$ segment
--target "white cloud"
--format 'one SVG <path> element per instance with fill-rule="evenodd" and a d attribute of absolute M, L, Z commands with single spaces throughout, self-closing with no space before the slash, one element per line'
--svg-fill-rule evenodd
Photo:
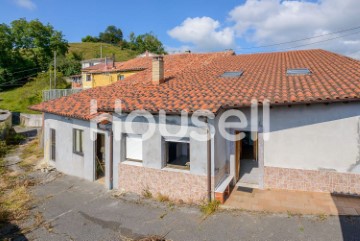
<path fill-rule="evenodd" d="M 318 2 L 312 2 L 300 0 L 287 0 L 283 1 L 277 0 L 248 0 L 243 4 L 236 7 L 229 13 L 229 20 L 234 23 L 233 28 L 238 38 L 244 38 L 251 43 L 259 45 L 276 43 L 290 41 L 319 35 L 358 26 L 360 22 L 360 9 L 354 6 L 358 6 L 358 0 L 322 0 Z M 327 42 L 306 46 L 306 48 L 322 48 L 337 52 L 357 58 L 360 58 L 360 42 L 358 41 L 359 35 L 351 35 Z M 319 38 L 309 40 L 280 46 L 278 48 L 290 47 L 323 40 L 339 36 L 350 33 L 351 32 L 344 32 L 334 35 L 330 35 Z"/>
<path fill-rule="evenodd" d="M 36 9 L 36 4 L 31 0 L 14 0 L 15 3 L 19 6 L 27 9 L 32 10 Z"/>
<path fill-rule="evenodd" d="M 208 17 L 188 18 L 180 25 L 167 32 L 170 36 L 186 44 L 193 44 L 193 50 L 198 51 L 204 51 L 219 50 L 227 48 L 235 48 L 235 40 L 246 40 L 250 46 L 258 46 L 291 41 L 336 32 L 343 29 L 347 29 L 360 26 L 360 8 L 358 8 L 359 0 L 318 0 L 317 2 L 306 0 L 246 0 L 244 3 L 236 7 L 228 13 L 228 24 L 231 23 L 231 27 L 222 28 L 220 22 Z M 322 48 L 360 59 L 360 32 L 359 34 L 349 35 L 329 41 L 301 47 L 302 48 Z M 357 30 L 328 35 L 321 37 L 274 47 L 274 49 L 280 50 L 337 37 L 354 32 L 360 31 L 358 28 Z M 255 48 L 250 51 L 256 51 Z M 270 49 L 266 48 L 265 51 Z"/>
<path fill-rule="evenodd" d="M 220 23 L 217 21 L 209 17 L 197 17 L 195 18 L 188 18 L 180 25 L 168 31 L 168 34 L 172 37 L 184 43 L 188 43 L 193 44 L 193 50 L 200 51 L 225 50 L 223 49 L 235 47 L 234 31 L 230 28 L 221 28 Z"/>

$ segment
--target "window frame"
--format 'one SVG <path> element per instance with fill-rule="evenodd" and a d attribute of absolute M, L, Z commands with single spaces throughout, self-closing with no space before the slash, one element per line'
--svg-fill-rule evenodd
<path fill-rule="evenodd" d="M 73 128 L 73 153 L 82 156 L 84 156 L 83 142 L 83 138 L 84 130 L 75 128 Z M 80 146 L 81 147 L 77 148 L 77 143 L 78 143 L 76 138 L 77 138 L 78 135 L 80 138 L 79 142 Z M 78 132 L 81 134 L 77 135 L 77 133 Z M 79 151 L 76 149 L 80 149 Z"/>
<path fill-rule="evenodd" d="M 125 75 L 121 74 L 118 74 L 117 79 L 119 81 L 121 81 L 125 79 Z"/>
<path fill-rule="evenodd" d="M 86 81 L 88 82 L 92 81 L 92 75 L 90 74 L 86 74 Z M 90 77 L 90 78 L 89 79 L 89 77 Z"/>
<path fill-rule="evenodd" d="M 182 141 L 166 140 L 165 138 L 164 142 L 165 152 L 165 168 L 168 168 L 177 169 L 190 171 L 191 165 L 191 159 L 190 145 L 190 141 Z M 188 161 L 190 164 L 190 165 L 187 166 L 177 165 L 169 163 L 169 143 L 180 143 L 185 144 L 189 147 L 187 149 Z"/>
<path fill-rule="evenodd" d="M 141 137 L 138 139 L 141 139 L 141 152 L 143 149 L 143 144 L 142 135 L 140 134 L 125 134 L 124 137 L 125 157 L 125 161 L 128 161 L 142 163 L 143 161 L 143 156 L 142 152 L 141 155 L 142 159 L 140 160 L 141 159 L 128 158 L 128 139 L 126 138 L 131 137 L 137 136 L 135 137 Z"/>
<path fill-rule="evenodd" d="M 50 128 L 50 160 L 55 162 L 56 160 L 56 130 L 54 128 Z"/>

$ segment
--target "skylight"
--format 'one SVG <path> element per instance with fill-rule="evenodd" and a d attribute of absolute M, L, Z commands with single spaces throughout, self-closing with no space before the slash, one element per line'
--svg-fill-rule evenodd
<path fill-rule="evenodd" d="M 230 77 L 228 78 L 234 77 L 238 77 L 242 76 L 243 72 L 244 71 L 234 71 L 232 72 L 228 71 L 230 72 L 225 72 L 220 76 L 223 77 Z"/>
<path fill-rule="evenodd" d="M 291 69 L 287 69 L 286 74 L 289 75 L 310 75 L 311 73 L 311 71 L 307 68 L 295 68 Z"/>

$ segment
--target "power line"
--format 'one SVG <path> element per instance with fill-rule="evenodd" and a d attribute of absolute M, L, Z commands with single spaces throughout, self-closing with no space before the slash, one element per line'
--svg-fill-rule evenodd
<path fill-rule="evenodd" d="M 17 84 L 10 84 L 19 80 L 20 80 L 30 77 L 31 77 L 38 74 L 39 73 L 34 73 L 32 74 L 27 76 L 21 77 L 23 78 L 13 79 L 13 80 L 2 83 L 0 83 L 0 86 L 14 86 Z M 17 85 L 21 85 L 23 84 L 19 84 Z M 11 85 L 8 85 L 9 84 Z"/>
<path fill-rule="evenodd" d="M 345 32 L 352 31 L 358 29 L 360 29 L 360 26 L 357 26 L 357 27 L 346 29 L 341 30 L 334 32 L 324 34 L 311 37 L 309 37 L 301 39 L 284 42 L 277 43 L 266 45 L 259 46 L 255 46 L 243 48 L 237 48 L 240 50 L 244 50 L 260 48 L 265 48 L 272 47 L 280 45 L 292 43 L 299 42 L 312 39 L 326 36 L 340 33 Z M 343 35 L 346 36 L 348 35 Z"/>
<path fill-rule="evenodd" d="M 286 48 L 278 49 L 278 50 L 282 51 L 280 50 L 285 50 L 297 48 L 315 44 L 329 41 L 341 38 L 347 36 L 358 34 L 360 33 L 360 31 L 353 33 L 351 33 L 339 36 L 324 40 L 314 42 L 300 45 Z"/>
<path fill-rule="evenodd" d="M 28 69 L 20 71 L 15 72 L 11 72 L 8 74 L 15 74 L 19 73 L 26 72 L 33 70 L 41 69 L 41 67 L 37 67 L 37 68 Z"/>

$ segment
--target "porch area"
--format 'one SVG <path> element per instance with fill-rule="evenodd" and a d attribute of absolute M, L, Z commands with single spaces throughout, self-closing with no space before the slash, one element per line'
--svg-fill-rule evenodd
<path fill-rule="evenodd" d="M 224 203 L 223 207 L 228 208 L 243 209 L 245 210 L 278 213 L 287 213 L 290 215 L 300 214 L 319 215 L 352 215 L 356 216 L 360 215 L 360 197 L 344 196 L 335 196 L 330 193 L 284 190 L 273 189 L 263 190 L 238 186 L 240 187 L 234 187 L 229 197 Z"/>

